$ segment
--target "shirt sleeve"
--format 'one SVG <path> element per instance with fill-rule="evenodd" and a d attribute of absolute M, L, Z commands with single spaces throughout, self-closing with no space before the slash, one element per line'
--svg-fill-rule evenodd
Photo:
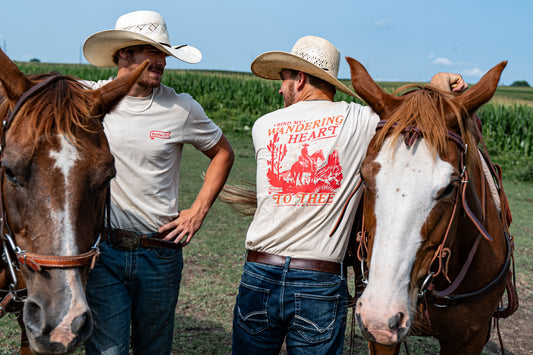
<path fill-rule="evenodd" d="M 216 145 L 222 136 L 222 131 L 212 120 L 208 118 L 200 104 L 191 97 L 191 101 L 188 119 L 185 126 L 184 137 L 184 142 L 191 144 L 197 149 L 201 151 L 205 151 Z"/>

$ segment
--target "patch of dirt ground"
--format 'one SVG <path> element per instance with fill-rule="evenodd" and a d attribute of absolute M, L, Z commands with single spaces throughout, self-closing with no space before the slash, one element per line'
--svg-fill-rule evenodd
<path fill-rule="evenodd" d="M 519 299 L 519 307 L 517 311 L 507 319 L 500 319 L 499 326 L 505 350 L 505 355 L 526 355 L 533 354 L 533 328 L 531 324 L 532 320 L 533 300 L 533 291 L 528 281 L 517 275 L 517 287 Z M 492 332 L 491 339 L 484 349 L 491 354 L 501 354 L 500 345 L 498 338 L 497 329 L 493 328 Z"/>

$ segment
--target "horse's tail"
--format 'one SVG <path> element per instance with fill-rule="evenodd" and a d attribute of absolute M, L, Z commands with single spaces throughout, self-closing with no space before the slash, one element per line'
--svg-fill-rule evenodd
<path fill-rule="evenodd" d="M 254 215 L 257 205 L 256 187 L 252 184 L 248 184 L 248 187 L 237 186 L 226 184 L 219 195 L 219 198 L 222 202 L 230 204 L 236 211 L 244 215 Z"/>

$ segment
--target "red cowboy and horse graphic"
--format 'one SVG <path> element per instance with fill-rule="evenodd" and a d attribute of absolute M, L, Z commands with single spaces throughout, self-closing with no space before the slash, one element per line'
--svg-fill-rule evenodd
<path fill-rule="evenodd" d="M 269 167 L 267 176 L 271 185 L 277 192 L 286 193 L 316 193 L 333 192 L 339 188 L 343 177 L 337 150 L 335 150 L 328 155 L 326 159 L 322 150 L 318 150 L 310 154 L 308 149 L 309 145 L 304 143 L 297 160 L 291 164 L 289 169 L 284 170 L 283 167 L 289 164 L 283 164 L 288 151 L 287 144 L 275 144 L 280 141 L 277 132 L 267 147 L 271 153 L 271 160 L 268 161 Z"/>

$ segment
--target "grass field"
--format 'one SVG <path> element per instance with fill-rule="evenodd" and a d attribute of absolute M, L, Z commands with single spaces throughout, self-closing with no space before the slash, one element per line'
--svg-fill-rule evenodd
<path fill-rule="evenodd" d="M 218 201 L 214 205 L 199 233 L 184 251 L 185 267 L 176 316 L 175 336 L 173 349 L 175 354 L 229 354 L 231 346 L 231 324 L 233 308 L 243 262 L 245 234 L 251 219 L 238 214 L 230 207 Z M 251 182 L 255 181 L 255 166 L 254 153 L 249 131 L 255 119 L 264 113 L 280 107 L 282 99 L 276 94 L 279 83 L 256 79 L 249 74 L 237 73 L 227 73 L 170 71 L 166 75 L 167 84 L 174 86 L 177 90 L 191 93 L 204 107 L 209 116 L 226 131 L 235 151 L 235 164 L 230 177 L 230 183 Z M 511 230 L 515 236 L 515 253 L 517 277 L 522 304 L 525 309 L 523 319 L 527 319 L 533 300 L 531 285 L 533 281 L 533 224 L 530 219 L 533 214 L 533 165 L 530 151 L 522 156 L 517 155 L 523 144 L 513 142 L 515 151 L 505 146 L 490 145 L 489 149 L 494 160 L 504 166 L 504 181 L 514 218 Z M 190 205 L 202 181 L 201 177 L 208 162 L 203 155 L 187 147 L 183 156 L 180 192 L 180 206 L 185 209 Z M 498 109 L 499 105 L 520 107 L 505 113 L 505 121 L 517 120 L 516 110 L 523 110 L 520 117 L 521 123 L 530 124 L 533 120 L 529 107 L 533 107 L 533 89 L 518 89 L 503 87 L 498 89 L 494 100 L 496 104 L 487 109 L 496 112 L 495 122 L 502 116 L 497 113 L 508 109 Z M 96 71 L 91 66 L 65 66 L 23 63 L 25 73 L 55 71 L 97 81 L 115 74 L 111 70 Z M 18 332 L 16 321 L 4 316 L 0 321 L 0 354 L 17 354 Z M 434 354 L 438 348 L 434 341 L 416 338 L 409 341 L 410 354 Z M 506 343 L 513 342 L 528 343 L 532 338 L 518 333 L 503 339 Z M 366 343 L 358 336 L 356 344 L 357 353 L 366 353 Z M 389 92 L 404 83 L 381 83 Z M 520 126 L 526 137 L 530 137 L 533 133 L 530 126 Z M 516 132 L 502 129 L 504 138 L 517 136 Z M 512 317 L 506 324 L 516 324 Z M 345 95 L 340 95 L 340 99 L 347 99 Z M 485 354 L 493 354 L 490 349 Z"/>

